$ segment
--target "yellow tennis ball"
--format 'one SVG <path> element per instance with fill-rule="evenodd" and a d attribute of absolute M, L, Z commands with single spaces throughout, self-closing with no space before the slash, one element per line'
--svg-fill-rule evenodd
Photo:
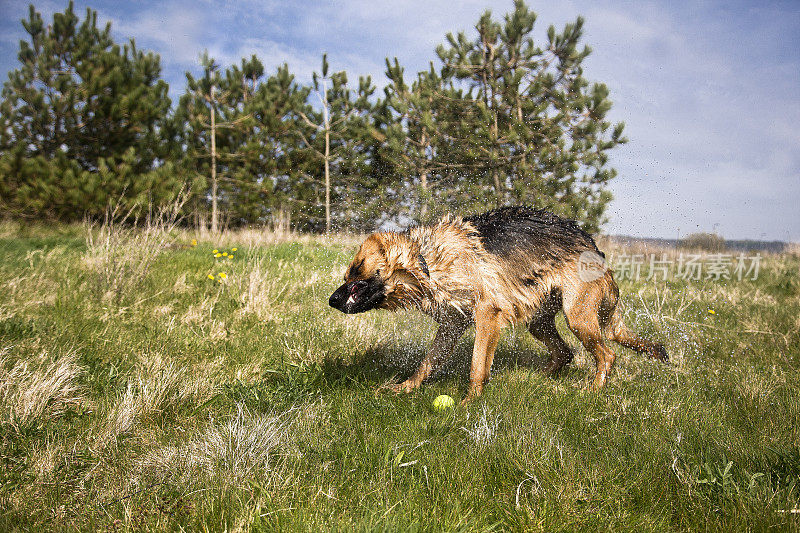
<path fill-rule="evenodd" d="M 434 410 L 439 411 L 443 411 L 454 407 L 455 403 L 453 398 L 448 395 L 440 395 L 435 398 L 432 405 Z"/>

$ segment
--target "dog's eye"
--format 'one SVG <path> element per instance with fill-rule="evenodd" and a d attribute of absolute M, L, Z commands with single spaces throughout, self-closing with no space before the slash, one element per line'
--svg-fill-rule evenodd
<path fill-rule="evenodd" d="M 376 275 L 378 275 L 379 276 L 381 271 L 379 270 L 381 269 L 376 269 Z"/>

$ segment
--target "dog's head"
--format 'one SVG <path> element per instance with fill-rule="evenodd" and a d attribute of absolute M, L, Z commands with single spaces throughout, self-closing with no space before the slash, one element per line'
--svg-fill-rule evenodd
<path fill-rule="evenodd" d="M 375 233 L 366 239 L 349 266 L 344 276 L 344 283 L 329 297 L 329 305 L 347 314 L 359 313 L 374 309 L 396 309 L 410 305 L 423 289 L 419 277 L 427 275 L 427 267 L 413 242 L 405 236 L 394 233 Z"/>

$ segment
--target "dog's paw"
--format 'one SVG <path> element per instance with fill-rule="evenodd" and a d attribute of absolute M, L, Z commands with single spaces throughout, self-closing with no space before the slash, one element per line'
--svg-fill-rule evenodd
<path fill-rule="evenodd" d="M 466 406 L 479 397 L 482 393 L 482 387 L 479 388 L 472 386 L 460 403 L 461 406 Z"/>

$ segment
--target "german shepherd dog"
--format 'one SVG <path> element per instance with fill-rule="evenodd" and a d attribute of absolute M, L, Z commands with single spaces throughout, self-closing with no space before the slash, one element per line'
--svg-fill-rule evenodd
<path fill-rule="evenodd" d="M 480 395 L 488 378 L 501 329 L 506 325 L 524 322 L 534 337 L 544 343 L 551 355 L 547 373 L 554 375 L 573 359 L 573 352 L 556 330 L 555 315 L 563 309 L 569 328 L 596 360 L 596 369 L 592 390 L 601 389 L 616 359 L 605 338 L 659 360 L 668 361 L 667 353 L 662 345 L 639 337 L 625 325 L 618 307 L 619 290 L 592 237 L 578 227 L 574 221 L 561 218 L 549 212 L 525 207 L 507 207 L 464 218 L 447 215 L 435 225 L 416 227 L 402 233 L 388 232 L 374 233 L 364 241 L 344 275 L 344 284 L 330 296 L 329 305 L 349 315 L 375 309 L 393 310 L 415 308 L 433 317 L 439 327 L 431 346 L 418 369 L 409 379 L 390 387 L 397 392 L 414 390 L 449 357 L 457 341 L 471 324 L 475 324 L 475 339 L 471 365 L 469 390 L 464 402 Z"/>

